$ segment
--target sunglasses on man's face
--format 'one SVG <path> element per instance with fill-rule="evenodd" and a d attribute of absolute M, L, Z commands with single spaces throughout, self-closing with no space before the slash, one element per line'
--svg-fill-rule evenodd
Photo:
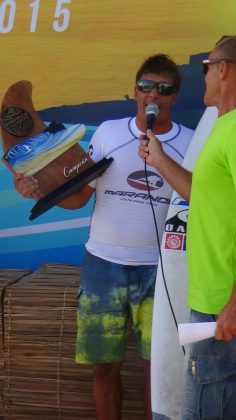
<path fill-rule="evenodd" d="M 209 58 L 211 59 L 206 59 L 202 61 L 202 70 L 204 75 L 206 75 L 209 69 L 209 65 L 218 64 L 222 62 L 231 63 L 236 63 L 236 60 L 231 59 L 217 58 Z"/>
<path fill-rule="evenodd" d="M 173 84 L 171 84 L 167 82 L 156 82 L 149 80 L 138 80 L 137 82 L 137 86 L 138 90 L 144 93 L 150 93 L 154 87 L 155 88 L 156 88 L 159 95 L 164 96 L 168 96 L 176 92 L 176 89 Z"/>

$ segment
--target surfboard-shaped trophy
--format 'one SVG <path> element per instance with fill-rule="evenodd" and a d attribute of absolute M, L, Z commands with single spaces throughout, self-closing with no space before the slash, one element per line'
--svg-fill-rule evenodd
<path fill-rule="evenodd" d="M 61 124 L 51 123 L 48 127 L 44 122 L 34 108 L 32 100 L 32 85 L 30 81 L 22 80 L 10 86 L 3 98 L 0 117 L 3 148 L 4 153 L 2 160 L 13 173 L 22 173 L 25 175 L 32 175 L 38 180 L 38 188 L 32 196 L 37 202 L 31 211 L 30 220 L 34 219 L 102 174 L 112 162 L 112 158 L 108 159 L 104 158 L 96 164 L 78 143 L 85 133 L 85 126 L 82 124 L 76 124 L 66 128 Z"/>

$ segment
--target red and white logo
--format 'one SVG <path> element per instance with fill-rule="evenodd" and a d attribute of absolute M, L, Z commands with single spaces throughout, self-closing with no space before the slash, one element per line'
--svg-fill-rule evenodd
<path fill-rule="evenodd" d="M 183 248 L 184 241 L 185 235 L 181 234 L 169 233 L 165 233 L 165 244 L 164 248 L 167 249 L 178 250 L 182 250 Z"/>

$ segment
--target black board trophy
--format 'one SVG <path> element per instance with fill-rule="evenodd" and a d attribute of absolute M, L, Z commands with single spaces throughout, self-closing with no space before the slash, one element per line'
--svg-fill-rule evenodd
<path fill-rule="evenodd" d="M 46 127 L 46 125 L 35 110 L 32 101 L 32 85 L 29 81 L 23 80 L 12 85 L 7 91 L 2 102 L 0 120 L 3 149 L 3 155 L 2 160 L 13 173 L 18 172 L 28 175 L 32 175 L 38 180 L 38 188 L 32 196 L 37 202 L 31 211 L 30 220 L 34 219 L 102 174 L 112 162 L 112 158 L 104 158 L 96 164 L 77 142 L 82 138 L 85 132 L 85 128 L 83 124 L 77 124 L 66 128 L 61 124 L 53 123 Z"/>

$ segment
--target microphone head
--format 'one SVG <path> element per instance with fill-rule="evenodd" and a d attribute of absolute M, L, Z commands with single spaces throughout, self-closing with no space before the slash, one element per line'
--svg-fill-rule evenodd
<path fill-rule="evenodd" d="M 146 114 L 147 116 L 153 114 L 156 118 L 158 115 L 160 110 L 158 105 L 154 103 L 151 103 L 146 106 Z"/>
<path fill-rule="evenodd" d="M 147 123 L 146 125 L 147 131 L 148 129 L 153 130 L 154 125 L 158 114 L 159 114 L 159 107 L 158 105 L 154 103 L 151 103 L 146 106 L 146 111 Z"/>

